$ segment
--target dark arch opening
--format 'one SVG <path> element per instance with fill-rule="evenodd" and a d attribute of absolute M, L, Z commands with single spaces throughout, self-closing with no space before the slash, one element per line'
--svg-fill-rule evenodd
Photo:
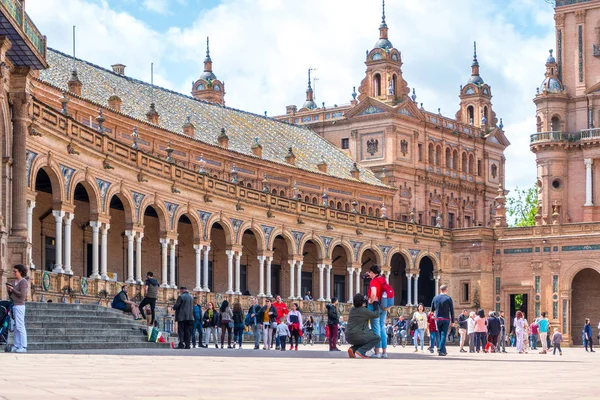
<path fill-rule="evenodd" d="M 390 264 L 391 268 L 390 280 L 390 284 L 393 288 L 395 293 L 395 304 L 402 305 L 407 305 L 407 290 L 406 267 L 406 260 L 404 256 L 396 252 L 392 257 Z"/>
<path fill-rule="evenodd" d="M 435 281 L 433 273 L 434 271 L 434 267 L 433 262 L 431 258 L 426 256 L 421 259 L 419 266 L 418 295 L 417 300 L 425 305 L 425 307 L 430 307 L 434 296 L 435 296 Z"/>
<path fill-rule="evenodd" d="M 582 336 L 582 332 L 586 317 L 590 318 L 593 330 L 595 333 L 597 324 L 600 319 L 600 310 L 597 306 L 600 297 L 598 294 L 598 287 L 600 287 L 600 274 L 594 269 L 587 268 L 578 272 L 573 279 L 571 287 L 572 291 L 571 312 L 571 338 L 574 345 L 580 345 L 583 343 Z M 592 338 L 596 344 L 596 338 Z"/>
<path fill-rule="evenodd" d="M 40 169 L 37 174 L 35 182 L 35 190 L 39 192 L 50 193 L 52 193 L 52 185 L 49 177 L 47 173 L 42 169 Z"/>

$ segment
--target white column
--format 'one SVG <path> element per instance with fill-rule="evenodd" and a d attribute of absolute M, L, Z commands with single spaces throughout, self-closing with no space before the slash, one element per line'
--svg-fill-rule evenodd
<path fill-rule="evenodd" d="M 102 252 L 100 273 L 101 279 L 108 280 L 107 269 L 108 248 L 107 239 L 108 231 L 110 228 L 110 224 L 103 223 L 101 231 L 101 250 Z M 132 258 L 133 256 L 133 241 L 132 243 Z M 133 267 L 133 260 L 132 262 L 132 269 Z"/>
<path fill-rule="evenodd" d="M 226 254 L 228 259 L 228 272 L 227 283 L 228 281 L 226 294 L 234 294 L 233 287 L 233 258 L 234 252 L 231 250 L 226 250 Z"/>
<path fill-rule="evenodd" d="M 241 251 L 237 251 L 236 253 L 235 251 L 235 294 L 240 295 L 241 295 L 241 268 L 240 264 L 242 253 Z"/>
<path fill-rule="evenodd" d="M 415 274 L 414 279 L 414 300 L 413 302 L 415 306 L 417 306 L 419 302 L 418 301 L 418 285 L 419 275 L 417 274 Z"/>
<path fill-rule="evenodd" d="M 164 238 L 165 239 L 160 239 L 161 247 L 161 253 L 162 273 L 161 280 L 162 282 L 161 287 L 166 288 L 170 287 L 169 286 L 167 275 L 168 253 L 168 239 Z"/>
<path fill-rule="evenodd" d="M 32 251 L 33 253 L 32 244 L 32 221 L 33 209 L 35 208 L 36 202 L 32 200 L 28 201 L 27 214 L 27 230 L 29 246 L 28 251 L 28 261 L 30 269 L 35 270 L 35 266 L 33 262 Z"/>
<path fill-rule="evenodd" d="M 319 270 L 319 296 L 318 301 L 325 301 L 324 294 L 324 274 L 325 264 L 318 264 L 317 266 Z"/>
<path fill-rule="evenodd" d="M 99 270 L 99 244 L 98 242 L 99 230 L 101 223 L 98 221 L 90 221 L 90 225 L 92 228 L 92 273 L 90 277 L 92 279 L 100 279 Z"/>
<path fill-rule="evenodd" d="M 354 273 L 354 268 L 350 267 L 348 269 L 347 267 L 348 275 L 348 288 L 349 286 L 348 298 L 347 302 L 352 303 L 353 299 L 353 291 L 354 285 L 353 281 Z"/>
<path fill-rule="evenodd" d="M 178 243 L 178 241 L 176 240 L 172 240 L 170 246 L 170 278 L 171 278 L 169 283 L 171 288 L 177 288 L 177 286 L 175 276 L 176 270 L 175 266 L 176 262 L 176 247 Z"/>
<path fill-rule="evenodd" d="M 53 210 L 52 213 L 55 219 L 55 266 L 52 272 L 59 273 L 63 273 L 62 263 L 63 265 L 62 256 L 63 247 L 62 240 L 62 234 L 63 220 L 65 213 L 64 211 Z"/>
<path fill-rule="evenodd" d="M 299 261 L 297 265 L 297 271 L 296 290 L 296 294 L 297 292 L 296 298 L 301 301 L 303 297 L 301 291 L 302 275 L 302 271 L 303 261 Z"/>
<path fill-rule="evenodd" d="M 136 236 L 135 235 L 136 245 L 136 257 L 135 276 L 136 282 L 140 284 L 144 283 L 141 270 L 142 250 L 142 240 L 144 236 L 143 232 L 138 232 Z"/>
<path fill-rule="evenodd" d="M 408 273 L 406 274 L 407 282 L 407 306 L 411 306 L 412 304 L 412 274 Z"/>
<path fill-rule="evenodd" d="M 64 223 L 64 273 L 68 275 L 73 275 L 71 260 L 72 256 L 71 252 L 72 236 L 71 232 L 72 222 L 74 218 L 74 213 L 65 214 Z"/>
<path fill-rule="evenodd" d="M 327 270 L 326 281 L 326 301 L 331 301 L 331 275 L 332 265 L 326 265 Z"/>
<path fill-rule="evenodd" d="M 438 295 L 439 293 L 439 285 L 440 277 L 438 274 L 435 278 L 435 295 Z"/>
<path fill-rule="evenodd" d="M 126 283 L 130 284 L 135 283 L 134 274 L 134 242 L 135 232 L 132 230 L 125 230 L 125 234 L 127 237 L 127 276 Z"/>
<path fill-rule="evenodd" d="M 196 291 L 202 291 L 201 282 L 201 253 L 202 245 L 194 245 L 195 257 L 195 273 L 196 271 L 195 280 L 195 286 L 193 290 Z"/>
<path fill-rule="evenodd" d="M 271 266 L 273 258 L 274 257 L 267 257 L 266 272 L 266 297 L 272 297 L 271 288 L 271 279 L 272 273 Z"/>
<path fill-rule="evenodd" d="M 357 268 L 355 269 L 356 275 L 355 287 L 356 286 L 355 294 L 360 293 L 361 293 L 361 270 L 360 268 Z"/>
<path fill-rule="evenodd" d="M 208 276 L 209 258 L 210 246 L 205 246 L 204 249 L 203 271 L 203 282 L 204 286 L 203 290 L 206 292 L 210 292 L 210 289 L 208 285 Z"/>
<path fill-rule="evenodd" d="M 586 179 L 586 201 L 584 206 L 593 206 L 593 192 L 592 175 L 592 171 L 593 159 L 588 158 L 584 160 L 586 171 L 585 175 Z"/>
<path fill-rule="evenodd" d="M 287 298 L 291 300 L 295 299 L 294 292 L 294 287 L 295 275 L 294 273 L 296 262 L 294 259 L 289 262 L 290 266 L 290 296 Z"/>
<path fill-rule="evenodd" d="M 257 258 L 259 262 L 259 292 L 257 296 L 259 297 L 263 297 L 265 296 L 264 287 L 264 266 L 266 257 L 264 256 L 258 256 Z"/>
<path fill-rule="evenodd" d="M 385 271 L 384 273 L 385 275 L 386 281 L 389 285 L 389 279 L 391 271 Z"/>

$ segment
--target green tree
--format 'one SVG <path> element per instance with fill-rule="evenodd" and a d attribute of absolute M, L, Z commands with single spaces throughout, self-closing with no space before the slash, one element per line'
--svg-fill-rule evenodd
<path fill-rule="evenodd" d="M 507 198 L 507 212 L 511 222 L 510 226 L 523 227 L 535 225 L 535 216 L 537 212 L 538 193 L 536 185 L 528 189 L 522 189 L 516 188 L 510 197 Z"/>

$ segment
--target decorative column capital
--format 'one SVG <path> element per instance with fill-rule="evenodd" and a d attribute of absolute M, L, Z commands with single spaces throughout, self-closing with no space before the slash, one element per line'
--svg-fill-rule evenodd
<path fill-rule="evenodd" d="M 53 210 L 52 213 L 56 220 L 57 219 L 63 219 L 65 215 L 65 211 L 61 210 Z"/>
<path fill-rule="evenodd" d="M 100 227 L 101 223 L 100 221 L 90 221 L 89 223 L 92 228 L 93 232 L 98 232 Z"/>
<path fill-rule="evenodd" d="M 234 254 L 234 251 L 232 250 L 226 250 L 225 252 L 228 258 L 228 259 L 232 259 Z"/>
<path fill-rule="evenodd" d="M 110 228 L 110 224 L 105 223 L 101 225 L 102 234 L 107 234 L 107 233 Z M 135 232 L 132 232 L 132 235 L 135 235 Z"/>
<path fill-rule="evenodd" d="M 591 158 L 587 158 L 585 159 L 584 160 L 584 164 L 585 164 L 587 168 L 591 168 L 593 164 L 593 159 Z"/>
<path fill-rule="evenodd" d="M 125 234 L 128 238 L 128 240 L 134 241 L 133 240 L 135 236 L 135 232 L 131 230 L 127 230 L 126 229 Z"/>
<path fill-rule="evenodd" d="M 352 267 L 348 267 L 347 270 L 349 274 L 355 273 L 354 272 L 355 269 Z"/>
<path fill-rule="evenodd" d="M 144 233 L 142 232 L 137 232 L 136 238 L 139 242 L 140 241 L 143 239 L 144 235 Z"/>
<path fill-rule="evenodd" d="M 197 244 L 193 245 L 193 247 L 194 249 L 196 254 L 200 253 L 200 250 L 201 252 L 203 246 L 198 244 Z"/>
<path fill-rule="evenodd" d="M 327 264 L 329 265 L 326 265 L 326 269 L 329 271 L 333 270 L 332 269 L 332 265 L 331 264 Z"/>

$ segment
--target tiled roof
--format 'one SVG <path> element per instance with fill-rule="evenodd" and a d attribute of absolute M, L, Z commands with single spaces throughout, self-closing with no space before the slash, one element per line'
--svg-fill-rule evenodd
<path fill-rule="evenodd" d="M 195 135 L 197 140 L 217 146 L 217 138 L 224 124 L 229 140 L 228 148 L 237 152 L 253 156 L 251 149 L 255 136 L 263 147 L 262 158 L 274 162 L 287 165 L 285 158 L 290 146 L 296 156 L 295 167 L 320 174 L 317 166 L 324 157 L 328 165 L 327 175 L 352 180 L 350 172 L 353 167 L 353 160 L 344 154 L 339 148 L 307 128 L 246 112 L 195 99 L 185 95 L 155 86 L 153 91 L 150 84 L 129 77 L 116 74 L 111 71 L 82 60 L 76 59 L 75 66 L 82 84 L 82 97 L 97 103 L 106 105 L 109 97 L 115 93 L 122 99 L 121 112 L 132 117 L 145 120 L 153 95 L 156 109 L 160 116 L 158 126 L 175 133 L 183 134 L 183 127 L 189 115 L 195 127 Z M 47 58 L 50 68 L 41 71 L 40 79 L 54 86 L 67 90 L 67 85 L 73 66 L 73 57 L 48 48 Z M 378 186 L 386 186 L 367 168 L 359 166 L 361 181 Z"/>

